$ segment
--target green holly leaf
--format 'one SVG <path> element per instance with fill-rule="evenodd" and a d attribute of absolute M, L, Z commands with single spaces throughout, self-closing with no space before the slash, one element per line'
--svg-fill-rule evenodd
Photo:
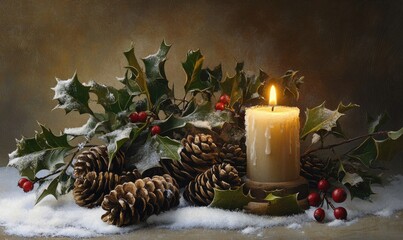
<path fill-rule="evenodd" d="M 99 138 L 107 143 L 107 147 L 108 155 L 110 161 L 114 158 L 117 152 L 123 145 L 124 144 L 130 140 L 133 141 L 135 140 L 139 133 L 143 128 L 138 128 L 136 125 L 132 124 L 127 124 L 127 125 L 106 134 Z"/>
<path fill-rule="evenodd" d="M 390 119 L 389 115 L 386 112 L 379 115 L 374 118 L 368 114 L 367 115 L 367 121 L 369 126 L 368 131 L 370 134 L 378 131 L 382 125 L 383 125 Z"/>
<path fill-rule="evenodd" d="M 298 71 L 288 70 L 282 77 L 283 82 L 282 83 L 282 84 L 284 88 L 284 94 L 286 95 L 290 93 L 297 101 L 299 98 L 299 86 L 304 83 L 303 82 L 304 76 L 298 77 L 297 76 Z"/>
<path fill-rule="evenodd" d="M 186 93 L 189 92 L 196 91 L 194 90 L 201 91 L 205 90 L 210 87 L 204 83 L 206 83 L 201 80 L 201 72 L 204 59 L 203 55 L 201 54 L 200 50 L 196 50 L 198 51 L 188 51 L 186 61 L 182 63 L 182 67 L 183 67 L 187 77 L 186 76 L 186 81 L 184 87 Z"/>
<path fill-rule="evenodd" d="M 153 147 L 155 148 L 157 153 L 159 154 L 161 159 L 170 159 L 175 161 L 179 161 L 181 160 L 180 153 L 183 147 L 180 141 L 175 140 L 170 138 L 166 136 L 165 137 L 158 135 L 154 135 L 151 139 L 153 143 Z"/>
<path fill-rule="evenodd" d="M 68 175 L 64 169 L 64 165 L 60 170 L 61 170 L 61 172 L 51 177 L 45 179 L 38 182 L 39 187 L 36 191 L 36 204 L 43 200 L 46 196 L 51 195 L 52 195 L 57 199 L 61 196 L 66 194 L 71 191 L 74 185 L 74 178 L 70 175 Z"/>
<path fill-rule="evenodd" d="M 65 128 L 64 131 L 65 134 L 71 136 L 76 137 L 83 136 L 87 139 L 91 139 L 94 135 L 101 133 L 103 133 L 107 131 L 105 127 L 105 125 L 106 121 L 99 122 L 95 117 L 91 116 L 90 116 L 86 123 L 83 126 L 74 128 Z"/>
<path fill-rule="evenodd" d="M 364 180 L 359 174 L 355 173 L 350 173 L 346 171 L 344 171 L 344 176 L 341 182 L 341 183 L 345 185 L 348 184 L 351 186 L 355 186 L 360 183 L 364 181 Z"/>
<path fill-rule="evenodd" d="M 201 79 L 203 82 L 207 82 L 210 87 L 211 85 L 211 90 L 214 92 L 220 90 L 220 84 L 222 77 L 222 68 L 221 64 L 217 66 L 212 70 L 208 68 L 206 69 L 202 69 L 201 72 Z"/>
<path fill-rule="evenodd" d="M 374 193 L 371 188 L 371 183 L 369 180 L 365 179 L 364 180 L 364 181 L 352 186 L 349 184 L 344 185 L 347 187 L 350 193 L 351 199 L 353 199 L 356 197 L 357 197 L 364 200 L 369 200 L 371 195 L 374 194 Z"/>
<path fill-rule="evenodd" d="M 147 81 L 145 74 L 139 64 L 135 55 L 134 50 L 134 44 L 131 49 L 123 53 L 128 61 L 128 65 L 126 73 L 124 78 L 118 79 L 124 84 L 125 84 L 130 94 L 133 95 L 137 94 L 139 92 L 146 94 L 148 101 L 149 104 L 151 104 L 151 100 L 150 95 L 148 88 Z"/>
<path fill-rule="evenodd" d="M 337 122 L 341 116 L 345 115 L 337 109 L 333 111 L 326 108 L 324 102 L 318 106 L 311 109 L 307 109 L 305 113 L 306 115 L 306 120 L 303 128 L 301 132 L 301 139 L 304 139 L 308 134 L 316 132 L 320 130 L 330 131 L 337 126 Z"/>
<path fill-rule="evenodd" d="M 170 48 L 170 46 L 163 41 L 158 52 L 143 59 L 144 64 L 145 66 L 145 70 L 147 86 L 151 102 L 154 104 L 158 101 L 158 99 L 165 95 L 170 95 L 171 91 L 168 86 L 168 81 L 165 74 L 164 66 L 166 59 L 167 54 Z"/>
<path fill-rule="evenodd" d="M 51 90 L 54 90 L 55 94 L 53 99 L 58 100 L 59 104 L 55 108 L 63 109 L 68 113 L 72 111 L 77 111 L 81 114 L 86 113 L 92 113 L 92 112 L 88 105 L 89 98 L 89 91 L 90 87 L 82 85 L 79 81 L 76 72 L 71 79 L 65 80 L 61 80 L 57 79 L 57 85 Z"/>
<path fill-rule="evenodd" d="M 227 76 L 224 81 L 223 80 L 220 84 L 222 93 L 227 95 L 230 96 L 230 106 L 232 107 L 236 102 L 241 101 L 242 101 L 243 95 L 243 91 L 242 87 L 244 87 L 246 82 L 246 78 L 244 73 L 243 72 L 243 63 L 237 63 L 236 69 L 236 73 L 235 75 L 231 77 Z"/>
<path fill-rule="evenodd" d="M 302 212 L 301 208 L 299 207 L 297 199 L 298 195 L 298 193 L 285 196 L 281 197 L 282 196 L 277 196 L 270 192 L 264 200 L 268 201 L 267 212 L 268 215 L 279 216 L 297 214 Z"/>
<path fill-rule="evenodd" d="M 346 105 L 345 105 L 341 102 L 340 102 L 337 109 L 339 111 L 337 112 L 344 113 L 345 113 L 350 110 L 360 107 L 360 106 L 356 104 L 350 103 Z"/>
<path fill-rule="evenodd" d="M 262 87 L 264 83 L 268 77 L 268 75 L 260 69 L 259 71 L 259 75 L 258 75 L 255 77 L 254 75 L 248 76 L 246 78 L 246 83 L 247 87 L 245 93 L 245 99 L 249 99 L 259 97 L 258 91 L 260 87 Z"/>
<path fill-rule="evenodd" d="M 385 161 L 393 159 L 398 153 L 403 151 L 403 126 L 400 130 L 396 131 L 389 131 L 388 134 L 388 138 L 387 138 L 383 140 L 375 140 L 376 146 L 377 144 L 378 154 L 377 159 L 381 161 Z"/>
<path fill-rule="evenodd" d="M 133 96 L 128 93 L 125 89 L 120 89 L 118 90 L 112 87 L 103 85 L 104 84 L 99 84 L 95 82 L 90 82 L 90 92 L 94 93 L 97 97 L 97 103 L 103 106 L 106 112 L 111 112 L 117 114 L 124 111 L 128 110 L 133 100 Z"/>
<path fill-rule="evenodd" d="M 214 197 L 209 207 L 219 208 L 224 209 L 233 210 L 237 209 L 241 209 L 250 202 L 254 200 L 249 194 L 247 195 L 246 196 L 243 192 L 244 185 L 243 185 L 236 189 L 224 190 L 222 190 L 214 188 Z"/>
<path fill-rule="evenodd" d="M 68 142 L 67 135 L 64 134 L 59 136 L 54 135 L 50 130 L 41 125 L 42 133 L 36 133 L 34 138 L 27 138 L 23 137 L 21 140 L 17 140 L 17 149 L 9 155 L 9 161 L 8 165 L 16 168 L 22 176 L 25 176 L 32 180 L 39 171 L 44 170 L 54 171 L 65 164 L 64 159 L 73 148 Z"/>
<path fill-rule="evenodd" d="M 373 161 L 377 159 L 378 154 L 378 150 L 377 145 L 375 141 L 372 137 L 368 137 L 366 140 L 346 155 L 353 159 L 354 159 L 359 161 L 367 167 L 370 167 Z"/>

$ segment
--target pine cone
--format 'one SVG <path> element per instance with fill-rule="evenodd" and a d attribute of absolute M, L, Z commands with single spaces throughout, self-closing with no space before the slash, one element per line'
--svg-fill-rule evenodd
<path fill-rule="evenodd" d="M 161 162 L 165 170 L 169 172 L 176 180 L 181 188 L 187 184 L 194 179 L 197 174 L 202 173 L 218 162 L 218 148 L 213 139 L 211 135 L 201 134 L 197 134 L 195 135 L 189 135 L 181 141 L 183 148 L 180 154 L 181 156 L 181 162 L 177 161 L 167 160 L 162 160 Z"/>
<path fill-rule="evenodd" d="M 214 188 L 222 190 L 226 190 L 230 189 L 237 188 L 241 185 L 241 180 L 236 169 L 229 164 L 223 163 L 215 165 L 203 173 L 199 174 L 196 178 L 187 185 L 183 194 L 185 199 L 189 202 L 195 205 L 201 206 L 205 206 L 209 205 L 212 201 L 214 197 Z"/>
<path fill-rule="evenodd" d="M 105 195 L 109 193 L 119 182 L 119 175 L 109 172 L 104 172 L 98 173 L 94 171 L 90 171 L 84 176 L 76 179 L 74 185 L 73 194 L 76 204 L 80 206 L 85 207 L 91 208 L 100 205 Z"/>
<path fill-rule="evenodd" d="M 109 160 L 106 146 L 95 146 L 97 147 L 92 147 L 88 150 L 84 151 L 77 156 L 77 160 L 74 165 L 74 176 L 77 178 L 82 177 L 88 173 L 92 171 L 98 172 L 112 172 L 118 174 L 122 172 L 124 164 L 125 159 L 124 154 L 120 151 L 118 151 L 115 157 L 111 163 L 110 168 L 108 168 Z"/>
<path fill-rule="evenodd" d="M 307 179 L 311 188 L 317 188 L 317 183 L 322 179 L 326 177 L 326 168 L 328 163 L 322 160 L 316 156 L 314 155 L 309 155 L 301 157 L 300 162 L 300 175 Z"/>
<path fill-rule="evenodd" d="M 122 184 L 126 182 L 134 182 L 138 179 L 141 179 L 142 177 L 141 173 L 136 169 L 132 170 L 134 171 L 123 171 L 121 175 L 120 176 L 119 183 Z"/>
<path fill-rule="evenodd" d="M 219 152 L 220 159 L 222 162 L 231 164 L 233 166 L 237 169 L 238 173 L 239 176 L 242 177 L 246 175 L 246 153 L 244 148 L 241 148 L 241 146 L 228 143 L 225 143 L 221 149 L 220 154 Z"/>
<path fill-rule="evenodd" d="M 147 177 L 148 178 L 139 179 L 134 182 L 130 182 L 119 185 L 107 195 L 105 197 L 102 203 L 102 208 L 107 211 L 101 218 L 103 221 L 113 225 L 122 226 L 138 223 L 145 220 L 152 214 L 158 214 L 171 208 L 178 205 L 180 196 L 177 183 L 170 175 L 165 174 L 162 176 L 154 176 L 152 179 Z"/>

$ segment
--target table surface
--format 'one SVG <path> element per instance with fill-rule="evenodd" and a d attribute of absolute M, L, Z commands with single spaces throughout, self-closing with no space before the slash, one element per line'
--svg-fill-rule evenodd
<path fill-rule="evenodd" d="M 243 234 L 238 230 L 212 230 L 204 229 L 174 230 L 164 229 L 151 227 L 135 231 L 131 233 L 123 235 L 112 235 L 94 238 L 98 240 L 115 239 L 123 240 L 136 239 L 179 239 L 183 238 L 192 239 L 218 239 L 222 240 L 229 239 L 322 239 L 389 239 L 402 239 L 403 233 L 403 211 L 400 211 L 389 217 L 382 217 L 370 216 L 359 219 L 357 222 L 349 226 L 330 227 L 325 224 L 314 223 L 306 224 L 300 229 L 289 229 L 285 227 L 275 227 L 258 230 L 252 234 Z M 0 239 L 9 240 L 17 240 L 28 239 L 24 237 L 12 236 L 4 234 L 4 228 L 0 228 Z M 69 238 L 54 238 L 60 240 Z M 42 238 L 32 238 L 35 239 L 44 239 Z"/>

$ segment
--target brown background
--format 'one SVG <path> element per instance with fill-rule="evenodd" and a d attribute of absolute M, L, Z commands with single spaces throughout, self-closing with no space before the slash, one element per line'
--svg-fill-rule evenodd
<path fill-rule="evenodd" d="M 185 78 L 181 65 L 187 50 L 200 48 L 205 56 L 207 66 L 223 63 L 224 71 L 232 73 L 236 60 L 245 60 L 247 69 L 257 71 L 259 67 L 272 75 L 280 75 L 288 69 L 298 70 L 306 78 L 299 106 L 302 110 L 327 100 L 327 107 L 335 108 L 339 101 L 359 103 L 362 107 L 346 120 L 351 134 L 364 130 L 365 113 L 377 114 L 386 109 L 393 119 L 388 126 L 393 129 L 403 126 L 403 1 L 171 1 L 1 1 L 0 7 L 0 165 L 5 165 L 8 159 L 6 154 L 14 150 L 14 139 L 22 135 L 31 136 L 37 128 L 36 120 L 57 131 L 69 126 L 77 126 L 86 119 L 74 113 L 65 117 L 63 110 L 50 111 L 57 103 L 52 100 L 53 92 L 49 89 L 55 85 L 55 76 L 64 79 L 71 77 L 76 69 L 81 82 L 93 80 L 118 86 L 115 76 L 123 76 L 125 61 L 122 52 L 130 47 L 131 41 L 136 42 L 136 55 L 143 57 L 156 51 L 163 38 L 172 46 L 166 66 L 168 79 L 179 89 Z"/>

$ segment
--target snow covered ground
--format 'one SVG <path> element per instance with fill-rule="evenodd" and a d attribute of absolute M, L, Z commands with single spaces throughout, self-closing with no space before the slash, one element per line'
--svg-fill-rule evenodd
<path fill-rule="evenodd" d="M 100 217 L 104 211 L 100 208 L 88 209 L 78 207 L 70 194 L 57 201 L 52 197 L 48 197 L 34 207 L 35 197 L 34 192 L 26 193 L 16 186 L 19 178 L 17 171 L 12 168 L 0 168 L 0 225 L 4 227 L 6 233 L 28 237 L 33 236 L 50 236 L 89 237 L 110 234 L 120 234 L 134 231 L 149 225 L 172 229 L 204 228 L 215 229 L 235 229 L 244 234 L 258 234 L 262 228 L 269 228 L 275 226 L 282 226 L 293 229 L 300 229 L 303 225 L 316 221 L 312 218 L 314 207 L 302 214 L 286 217 L 265 217 L 204 207 L 190 207 L 182 200 L 180 207 L 174 210 L 155 216 L 150 217 L 147 222 L 142 225 L 120 228 L 108 225 L 101 221 Z M 354 224 L 362 217 L 366 215 L 375 215 L 383 217 L 387 217 L 391 215 L 397 210 L 403 209 L 403 192 L 401 188 L 403 181 L 403 176 L 399 175 L 394 177 L 391 183 L 384 187 L 374 187 L 373 189 L 376 194 L 372 196 L 372 202 L 364 201 L 359 199 L 349 200 L 337 206 L 344 206 L 348 212 L 348 221 L 333 220 L 332 210 L 327 212 L 327 227 L 334 227 Z"/>

